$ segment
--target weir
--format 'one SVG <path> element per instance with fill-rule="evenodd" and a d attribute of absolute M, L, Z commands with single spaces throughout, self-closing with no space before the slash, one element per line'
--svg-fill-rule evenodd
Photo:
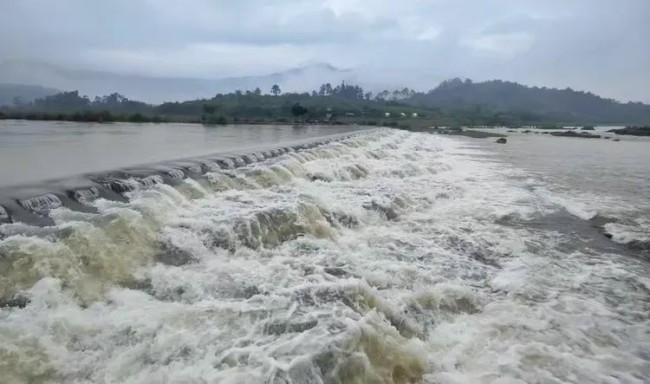
<path fill-rule="evenodd" d="M 292 152 L 297 152 L 340 140 L 348 139 L 376 131 L 376 129 L 370 129 L 287 142 L 282 145 L 261 146 L 249 151 L 241 151 L 225 152 L 204 156 L 174 160 L 161 163 L 140 165 L 100 172 L 89 173 L 72 177 L 44 181 L 40 183 L 12 187 L 0 188 L 0 223 L 21 222 L 31 225 L 46 226 L 55 223 L 47 214 L 52 210 L 63 206 L 76 211 L 91 212 L 95 211 L 88 203 L 99 198 L 122 201 L 127 201 L 125 193 L 141 188 L 146 188 L 159 184 L 177 185 L 187 178 L 200 179 L 205 177 L 206 173 L 221 170 L 234 169 Z"/>

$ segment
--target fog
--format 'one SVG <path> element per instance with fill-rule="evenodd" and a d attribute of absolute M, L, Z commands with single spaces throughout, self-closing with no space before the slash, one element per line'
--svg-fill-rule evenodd
<path fill-rule="evenodd" d="M 109 2 L 25 0 L 20 1 L 0 0 L 0 81 L 36 84 L 60 88 L 75 87 L 86 93 L 106 93 L 111 85 L 120 85 L 128 96 L 153 100 L 154 92 L 136 94 L 138 89 L 155 89 L 160 100 L 160 90 L 168 91 L 167 98 L 187 98 L 202 93 L 249 86 L 252 78 L 265 88 L 267 82 L 280 81 L 286 90 L 306 90 L 321 82 L 354 81 L 370 89 L 403 87 L 425 90 L 450 77 L 467 77 L 475 80 L 502 79 L 533 85 L 586 90 L 623 101 L 650 101 L 650 45 L 644 40 L 650 33 L 647 17 L 650 13 L 650 2 L 643 0 L 611 1 L 607 0 L 493 1 L 471 0 L 460 2 L 448 0 L 415 1 L 349 0 L 300 1 L 296 0 L 226 1 L 118 0 Z M 180 80 L 150 82 L 150 78 L 197 79 L 189 83 Z M 158 86 L 125 88 L 140 81 Z M 309 70 L 296 73 L 296 67 Z"/>

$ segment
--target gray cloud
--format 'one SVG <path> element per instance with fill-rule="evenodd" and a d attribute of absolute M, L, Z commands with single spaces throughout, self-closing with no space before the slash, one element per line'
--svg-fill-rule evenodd
<path fill-rule="evenodd" d="M 543 86 L 569 87 L 587 90 L 618 99 L 650 101 L 650 44 L 643 40 L 650 34 L 650 0 L 549 0 L 545 1 L 481 0 L 312 0 L 121 0 L 105 1 L 67 0 L 0 0 L 0 59 L 32 59 L 81 68 L 154 76 L 213 78 L 266 74 L 316 62 L 326 62 L 355 71 L 357 80 L 373 86 L 406 86 L 427 90 L 444 78 L 459 76 L 480 80 L 498 78 Z"/>

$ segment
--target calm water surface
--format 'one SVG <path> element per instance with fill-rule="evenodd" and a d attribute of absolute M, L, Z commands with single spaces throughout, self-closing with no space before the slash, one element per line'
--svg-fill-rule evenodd
<path fill-rule="evenodd" d="M 196 124 L 147 124 L 113 123 L 109 124 L 54 122 L 13 121 L 0 121 L 0 187 L 20 184 L 122 167 L 222 152 L 250 149 L 259 146 L 355 130 L 349 126 L 310 126 L 306 127 L 278 126 L 204 126 Z"/>

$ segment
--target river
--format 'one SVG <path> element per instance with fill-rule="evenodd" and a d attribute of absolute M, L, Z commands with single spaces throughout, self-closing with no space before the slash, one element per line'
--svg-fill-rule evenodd
<path fill-rule="evenodd" d="M 230 151 L 251 149 L 263 144 L 269 145 L 354 130 L 351 126 L 267 126 L 263 125 L 205 126 L 198 124 L 181 124 L 83 123 L 0 120 L 0 188 L 77 175 L 83 173 L 110 170 L 117 168 Z"/>
<path fill-rule="evenodd" d="M 38 228 L 18 223 L 0 224 L 0 327 L 0 375 L 6 383 L 418 383 L 644 383 L 650 375 L 650 266 L 648 262 L 650 197 L 650 143 L 643 140 L 593 140 L 513 134 L 504 146 L 491 140 L 468 139 L 386 129 L 377 129 L 310 149 L 295 151 L 235 169 L 209 172 L 203 179 L 188 179 L 175 186 L 159 184 L 127 192 L 128 201 L 98 200 L 91 202 L 94 212 L 72 211 L 64 207 L 49 212 L 56 225 Z"/>

